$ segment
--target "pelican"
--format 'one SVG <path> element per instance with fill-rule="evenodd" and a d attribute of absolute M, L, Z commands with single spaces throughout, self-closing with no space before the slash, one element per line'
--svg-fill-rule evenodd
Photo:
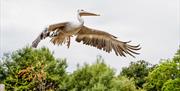
<path fill-rule="evenodd" d="M 55 45 L 62 45 L 63 43 L 67 43 L 67 47 L 69 48 L 70 44 L 70 38 L 74 36 L 76 36 L 76 40 L 77 42 L 81 42 L 81 40 L 83 44 L 92 46 L 97 48 L 98 49 L 105 51 L 109 53 L 113 50 L 117 56 L 122 56 L 126 57 L 126 54 L 128 54 L 133 57 L 135 57 L 134 54 L 139 54 L 138 52 L 134 52 L 141 49 L 140 46 L 141 45 L 136 45 L 136 46 L 128 44 L 128 43 L 132 41 L 125 42 L 117 40 L 117 37 L 109 33 L 95 29 L 94 29 L 84 26 L 84 21 L 82 17 L 83 16 L 100 16 L 99 14 L 91 13 L 81 9 L 80 8 L 77 12 L 77 17 L 78 21 L 77 23 L 69 22 L 64 22 L 50 25 L 46 28 L 40 34 L 32 43 L 32 47 L 36 48 L 38 44 L 41 40 L 47 38 L 45 37 L 50 37 L 51 39 L 50 41 Z"/>

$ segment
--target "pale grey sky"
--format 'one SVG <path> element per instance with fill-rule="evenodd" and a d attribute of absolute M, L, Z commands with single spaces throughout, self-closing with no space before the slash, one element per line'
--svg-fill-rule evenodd
<path fill-rule="evenodd" d="M 134 58 L 129 56 L 125 57 L 116 56 L 113 52 L 109 54 L 103 51 L 98 50 L 92 47 L 84 45 L 81 43 L 77 43 L 73 40 L 69 49 L 65 45 L 61 46 L 55 46 L 48 41 L 51 39 L 46 39 L 42 41 L 39 45 L 39 47 L 45 46 L 55 53 L 54 55 L 59 58 L 67 58 L 68 64 L 69 64 L 68 71 L 74 71 L 78 62 L 81 66 L 84 62 L 89 63 L 94 63 L 97 55 L 102 55 L 106 63 L 119 71 L 123 67 L 128 65 L 132 61 L 136 61 L 142 59 L 154 64 L 159 62 L 160 58 L 161 59 L 171 58 L 174 54 L 178 48 L 180 44 L 179 11 L 179 0 L 0 0 L 0 7 L 1 11 L 0 16 L 0 55 L 2 58 L 2 54 L 6 52 L 11 52 L 31 44 L 31 43 L 47 25 L 55 23 L 67 21 L 72 20 L 76 20 L 76 13 L 77 9 L 84 9 L 84 10 L 100 14 L 102 16 L 96 17 L 84 17 L 85 25 L 94 28 L 105 31 L 111 33 L 119 38 L 119 40 L 125 41 L 132 40 L 132 44 L 141 44 L 142 49 L 138 52 L 142 53 Z"/>

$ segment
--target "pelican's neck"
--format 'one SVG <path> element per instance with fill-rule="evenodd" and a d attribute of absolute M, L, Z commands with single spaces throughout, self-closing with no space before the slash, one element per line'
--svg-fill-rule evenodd
<path fill-rule="evenodd" d="M 78 12 L 77 16 L 78 20 L 82 26 L 84 24 L 84 20 L 83 19 Z"/>

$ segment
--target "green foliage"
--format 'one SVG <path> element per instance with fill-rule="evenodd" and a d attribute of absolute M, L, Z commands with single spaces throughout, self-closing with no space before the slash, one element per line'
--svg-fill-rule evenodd
<path fill-rule="evenodd" d="M 115 78 L 114 77 L 111 83 L 111 89 L 108 91 L 138 91 L 135 86 L 134 80 L 133 79 L 129 79 L 123 76 Z"/>
<path fill-rule="evenodd" d="M 144 86 L 146 90 L 147 89 L 149 91 L 161 91 L 162 88 L 165 83 L 169 81 L 167 80 L 173 80 L 179 78 L 180 78 L 180 70 L 179 72 L 180 66 L 180 54 L 176 55 L 173 59 L 174 60 L 162 60 L 165 62 L 163 62 L 156 67 L 152 72 L 150 72 L 147 78 L 147 82 Z"/>
<path fill-rule="evenodd" d="M 3 81 L 6 77 L 5 69 L 3 67 L 2 63 L 0 63 L 0 84 L 4 82 Z"/>
<path fill-rule="evenodd" d="M 162 88 L 162 91 L 180 91 L 180 78 L 177 78 L 173 80 L 171 79 L 167 81 L 166 80 L 166 84 L 165 82 Z"/>
<path fill-rule="evenodd" d="M 149 73 L 152 69 L 151 64 L 143 60 L 140 60 L 136 62 L 131 62 L 129 67 L 123 67 L 122 69 L 122 73 L 121 71 L 120 76 L 125 76 L 129 78 L 130 79 L 134 79 L 136 87 L 137 88 L 142 88 L 142 86 L 145 82 L 146 81 L 145 77 L 147 77 Z"/>
<path fill-rule="evenodd" d="M 125 77 L 116 77 L 115 74 L 114 70 L 106 65 L 103 60 L 102 58 L 98 58 L 96 62 L 97 63 L 95 63 L 91 65 L 86 64 L 83 66 L 79 68 L 71 74 L 67 83 L 67 90 L 70 91 L 138 91 L 135 86 L 133 79 L 129 79 Z"/>
<path fill-rule="evenodd" d="M 3 73 L 4 69 L 3 70 L 2 65 L 0 65 L 0 81 L 2 81 L 4 78 L 4 73 L 3 75 L 4 71 Z M 1 83 L 3 82 L 0 82 Z"/>
<path fill-rule="evenodd" d="M 32 49 L 32 48 L 27 47 L 22 49 L 21 49 L 3 57 L 3 61 L 1 69 L 3 68 L 6 69 L 4 73 L 7 73 L 7 75 L 3 82 L 5 84 L 6 90 L 36 90 L 59 89 L 62 84 L 63 81 L 61 80 L 65 79 L 66 75 L 67 75 L 65 69 L 67 66 L 67 65 L 65 60 L 56 60 L 47 48 L 36 49 Z"/>
<path fill-rule="evenodd" d="M 114 73 L 113 69 L 109 68 L 103 61 L 103 59 L 97 59 L 97 62 L 96 63 L 91 65 L 85 64 L 83 67 L 79 68 L 70 75 L 70 78 L 67 84 L 68 87 L 66 87 L 70 90 L 77 91 L 102 91 L 107 90 L 111 87 L 109 85 L 113 77 L 115 72 Z"/>

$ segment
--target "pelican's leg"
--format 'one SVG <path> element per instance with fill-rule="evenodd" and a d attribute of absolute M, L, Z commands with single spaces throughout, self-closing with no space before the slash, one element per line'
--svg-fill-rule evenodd
<path fill-rule="evenodd" d="M 70 41 L 71 37 L 70 39 L 71 36 L 68 36 L 68 44 L 67 45 L 69 49 L 70 43 L 71 39 Z"/>

